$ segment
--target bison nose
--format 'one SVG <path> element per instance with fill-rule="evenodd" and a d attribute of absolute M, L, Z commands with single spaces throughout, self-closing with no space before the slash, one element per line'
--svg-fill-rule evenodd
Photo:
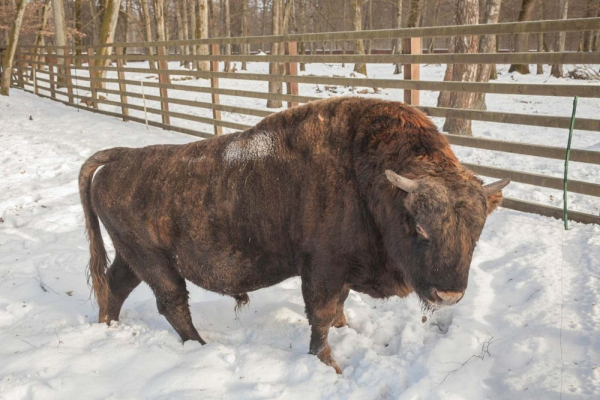
<path fill-rule="evenodd" d="M 447 291 L 441 291 L 433 288 L 432 292 L 432 296 L 437 304 L 442 305 L 451 305 L 455 304 L 463 298 L 465 292 Z"/>

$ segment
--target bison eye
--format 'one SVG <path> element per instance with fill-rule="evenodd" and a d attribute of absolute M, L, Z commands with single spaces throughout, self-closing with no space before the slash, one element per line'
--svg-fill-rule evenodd
<path fill-rule="evenodd" d="M 417 234 L 425 239 L 429 239 L 429 237 L 427 233 L 424 229 L 420 224 L 416 224 L 416 230 Z"/>

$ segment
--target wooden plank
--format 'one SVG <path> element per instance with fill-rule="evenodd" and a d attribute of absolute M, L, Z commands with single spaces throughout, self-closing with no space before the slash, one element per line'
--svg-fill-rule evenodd
<path fill-rule="evenodd" d="M 193 56 L 160 54 L 152 56 L 130 54 L 122 57 L 127 60 L 133 61 L 156 60 L 165 60 L 178 61 L 187 60 L 191 61 L 195 60 L 240 62 L 273 62 L 284 63 L 288 62 L 305 63 L 375 63 L 432 64 L 570 64 L 594 64 L 598 63 L 599 52 L 544 52 L 508 53 L 465 53 L 400 55 L 382 54 L 321 55 L 317 54 L 301 55 L 244 55 L 240 54 L 230 55 L 201 55 Z M 92 59 L 112 59 L 112 55 L 97 55 Z"/>
<path fill-rule="evenodd" d="M 448 140 L 453 145 L 496 151 L 540 157 L 564 160 L 566 149 L 562 148 L 506 141 L 447 134 L 443 134 Z M 590 163 L 600 165 L 600 152 L 585 150 L 571 149 L 570 160 L 574 162 Z"/>
<path fill-rule="evenodd" d="M 467 163 L 460 163 L 464 166 L 471 170 L 476 174 L 486 176 L 504 179 L 508 178 L 515 182 L 517 182 L 559 190 L 563 190 L 563 179 L 549 176 L 518 171 Z M 569 192 L 578 193 L 593 196 L 600 197 L 600 185 L 591 183 L 574 180 L 569 180 L 568 187 Z"/>
<path fill-rule="evenodd" d="M 196 39 L 188 40 L 176 40 L 164 42 L 165 46 L 228 44 L 257 44 L 292 41 L 301 42 L 334 41 L 389 39 L 413 37 L 442 37 L 484 35 L 492 34 L 496 35 L 526 33 L 568 32 L 597 30 L 600 25 L 600 18 L 578 18 L 565 20 L 552 20 L 490 24 L 408 28 L 359 31 L 330 32 L 280 35 L 241 37 Z M 115 43 L 115 45 L 126 47 L 138 47 L 155 45 L 155 42 L 136 42 L 134 43 Z M 107 45 L 97 46 L 102 47 Z"/>
<path fill-rule="evenodd" d="M 170 76 L 162 72 L 163 71 L 168 70 L 168 61 L 165 59 L 161 59 L 158 63 L 160 71 L 158 72 L 159 82 L 162 83 L 170 83 Z M 161 110 L 169 112 L 168 93 L 168 89 L 165 87 L 160 87 L 159 89 L 161 97 L 164 99 L 161 102 Z M 165 46 L 157 46 L 156 48 L 158 56 L 165 56 L 166 52 Z M 170 124 L 169 115 L 165 113 L 162 117 L 163 124 L 168 125 Z M 122 59 L 124 58 L 122 55 Z"/>
<path fill-rule="evenodd" d="M 535 115 L 459 109 L 439 107 L 429 107 L 421 106 L 417 107 L 433 117 L 450 117 L 500 123 L 548 127 L 549 128 L 569 128 L 571 119 L 567 117 L 558 117 L 547 115 Z M 171 84 L 167 87 L 182 90 L 196 91 L 203 93 L 212 93 L 252 97 L 267 99 L 272 98 L 285 101 L 295 100 L 301 103 L 321 99 L 317 97 L 301 96 L 291 98 L 284 94 L 273 94 L 214 88 L 205 88 Z M 577 118 L 575 122 L 575 129 L 596 132 L 600 132 L 600 119 Z M 341 84 L 346 81 L 348 85 L 354 78 L 309 77 L 299 76 L 297 77 L 288 77 L 289 80 L 298 78 L 301 83 L 311 83 L 303 78 L 314 78 L 314 83 L 332 83 Z M 265 80 L 265 74 L 233 74 L 218 72 L 218 76 L 225 76 L 230 79 L 236 79 L 240 76 L 249 75 L 249 80 Z M 106 78 L 93 78 L 79 77 L 80 80 L 102 81 L 118 83 L 118 80 Z M 147 86 L 159 87 L 160 83 L 148 82 Z M 127 80 L 128 84 L 140 85 L 138 81 Z M 184 75 L 189 72 L 174 71 L 174 74 Z M 392 83 L 412 82 L 410 81 L 392 80 Z M 212 76 L 211 72 L 205 72 L 201 74 L 211 74 L 205 76 Z M 368 78 L 361 81 L 369 82 Z M 590 86 L 583 86 L 584 90 Z M 440 85 L 445 82 L 436 82 Z M 273 75 L 273 79 L 279 79 Z M 135 70 L 130 72 L 139 72 Z M 140 71 L 148 71 L 143 69 Z"/>
<path fill-rule="evenodd" d="M 219 44 L 211 45 L 211 55 L 218 57 L 220 52 Z M 216 59 L 218 60 L 210 62 L 210 66 L 211 72 L 218 72 L 219 66 L 218 58 Z M 211 96 L 213 105 L 220 104 L 220 98 L 218 93 L 213 93 Z M 211 77 L 211 88 L 219 88 L 219 82 L 218 77 Z M 221 111 L 213 108 L 213 118 L 216 120 L 221 120 Z M 214 135 L 222 135 L 222 127 L 215 125 L 214 128 Z M 234 75 L 233 73 L 229 75 Z"/>
<path fill-rule="evenodd" d="M 537 214 L 548 217 L 554 218 L 559 220 L 563 220 L 563 209 L 561 208 L 545 205 L 517 199 L 504 197 L 502 204 L 502 207 L 522 212 Z M 586 224 L 600 224 L 600 217 L 592 214 L 569 210 L 568 213 L 568 220 Z"/>
<path fill-rule="evenodd" d="M 298 76 L 298 63 L 289 62 L 285 64 L 285 71 L 287 76 Z M 286 55 L 297 55 L 297 42 L 285 42 L 285 51 Z M 298 83 L 294 82 L 286 81 L 286 90 L 287 94 L 298 95 Z M 288 108 L 290 108 L 298 105 L 298 103 L 293 101 L 288 101 Z"/>
<path fill-rule="evenodd" d="M 415 37 L 417 38 L 408 38 L 404 39 L 404 46 L 403 51 L 412 55 L 421 54 L 421 38 Z M 404 64 L 404 79 L 407 80 L 420 81 L 420 64 Z M 420 104 L 420 92 L 417 90 L 404 90 L 404 102 L 407 104 L 416 106 Z"/>
<path fill-rule="evenodd" d="M 124 65 L 122 57 L 123 53 L 123 47 L 115 47 L 116 54 L 116 58 L 117 66 L 119 69 L 117 72 L 119 83 L 119 87 L 121 103 L 126 104 L 128 103 L 127 93 L 127 84 L 123 81 L 125 81 Z M 122 106 L 122 114 L 124 114 L 123 121 L 128 121 L 127 117 L 129 114 L 129 110 L 126 106 Z"/>
<path fill-rule="evenodd" d="M 410 89 L 417 90 L 471 92 L 502 94 L 553 96 L 600 98 L 600 85 L 595 84 L 577 85 L 563 85 L 503 83 L 455 82 L 423 81 L 413 81 L 394 79 L 353 78 L 318 76 L 284 76 L 263 74 L 241 73 L 232 74 L 221 72 L 172 70 L 164 73 L 202 78 L 215 78 L 262 81 L 276 81 L 285 82 L 286 79 L 293 82 L 315 84 L 374 87 L 396 89 Z M 143 68 L 127 68 L 125 72 L 146 73 L 156 73 Z M 115 67 L 98 68 L 110 71 L 116 71 Z"/>

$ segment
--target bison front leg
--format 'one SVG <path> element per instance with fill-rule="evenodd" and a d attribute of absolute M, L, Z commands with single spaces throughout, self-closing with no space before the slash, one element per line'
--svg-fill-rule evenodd
<path fill-rule="evenodd" d="M 342 372 L 331 354 L 331 349 L 328 342 L 328 333 L 335 320 L 340 296 L 339 295 L 342 290 L 340 285 L 336 288 L 303 276 L 302 287 L 303 295 L 306 307 L 306 311 L 311 327 L 311 337 L 309 353 L 317 356 L 321 361 L 335 369 L 336 373 L 341 374 Z"/>

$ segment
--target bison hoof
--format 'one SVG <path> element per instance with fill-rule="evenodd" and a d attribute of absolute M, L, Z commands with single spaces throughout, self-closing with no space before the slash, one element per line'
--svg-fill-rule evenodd
<path fill-rule="evenodd" d="M 347 326 L 346 318 L 343 314 L 341 318 L 336 318 L 336 319 L 333 323 L 333 327 L 337 328 L 341 328 L 342 327 Z"/>
<path fill-rule="evenodd" d="M 325 364 L 334 368 L 337 374 L 342 374 L 342 371 L 335 361 L 331 355 L 331 350 L 328 348 L 321 351 L 317 354 L 317 357 Z"/>

